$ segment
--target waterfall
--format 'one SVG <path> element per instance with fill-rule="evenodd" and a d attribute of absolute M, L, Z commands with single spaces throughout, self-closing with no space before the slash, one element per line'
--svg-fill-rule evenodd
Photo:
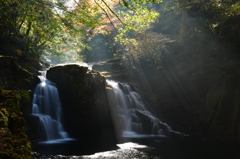
<path fill-rule="evenodd" d="M 130 85 L 123 83 L 107 80 L 108 85 L 112 88 L 112 92 L 114 93 L 114 96 L 108 97 L 115 101 L 114 102 L 110 103 L 111 107 L 116 107 L 114 108 L 110 108 L 115 111 L 115 115 L 119 116 L 115 119 L 115 125 L 118 125 L 118 131 L 121 131 L 121 135 L 125 137 L 133 137 L 156 136 L 164 136 L 169 134 L 171 132 L 178 133 L 180 132 L 173 131 L 170 126 L 169 126 L 161 121 L 155 116 L 154 116 L 148 108 L 148 106 L 147 102 L 143 100 L 142 96 L 138 92 L 133 90 Z"/>
<path fill-rule="evenodd" d="M 44 141 L 40 143 L 58 143 L 66 141 L 71 140 L 68 135 L 64 130 L 61 121 L 61 105 L 57 88 L 56 89 L 55 84 L 41 76 L 40 75 L 41 83 L 37 85 L 35 90 L 34 93 L 32 104 L 32 115 L 36 116 L 39 120 L 39 124 L 40 128 L 39 130 L 41 135 L 41 139 Z"/>

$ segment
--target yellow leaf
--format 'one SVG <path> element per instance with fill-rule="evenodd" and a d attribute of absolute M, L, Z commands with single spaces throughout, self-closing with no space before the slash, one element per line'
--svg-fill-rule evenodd
<path fill-rule="evenodd" d="M 16 50 L 18 56 L 22 56 L 23 55 L 21 50 L 19 49 Z"/>

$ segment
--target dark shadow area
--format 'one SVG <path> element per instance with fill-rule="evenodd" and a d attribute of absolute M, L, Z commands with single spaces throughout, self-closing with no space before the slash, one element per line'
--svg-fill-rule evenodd
<path fill-rule="evenodd" d="M 162 137 L 140 138 L 122 138 L 122 141 L 129 141 L 140 144 L 141 145 L 145 145 L 148 147 L 146 148 L 137 148 L 139 151 L 148 154 L 148 156 L 154 156 L 165 159 L 224 159 L 222 158 L 229 159 L 236 159 L 240 158 L 240 154 L 239 150 L 240 146 L 239 144 L 220 142 L 221 141 L 205 140 L 198 137 L 188 136 L 186 137 Z"/>
<path fill-rule="evenodd" d="M 103 139 L 91 138 L 81 138 L 83 139 L 71 140 L 73 141 L 68 141 L 61 143 L 40 143 L 32 145 L 33 151 L 38 153 L 35 153 L 34 157 L 39 158 L 44 155 L 88 155 L 93 154 L 97 152 L 101 152 L 106 151 L 118 149 L 119 147 L 111 145 L 104 145 L 103 147 L 102 140 Z"/>
<path fill-rule="evenodd" d="M 240 153 L 239 151 L 240 145 L 232 143 L 221 142 L 216 140 L 210 140 L 202 139 L 198 137 L 194 136 L 188 136 L 184 137 L 156 137 L 134 138 L 121 138 L 120 141 L 116 147 L 108 147 L 97 144 L 97 140 L 81 139 L 80 140 L 62 144 L 40 144 L 34 146 L 35 153 L 33 154 L 33 158 L 37 159 L 44 158 L 54 158 L 69 159 L 76 158 L 87 159 L 91 158 L 104 159 L 109 159 L 124 158 L 128 159 L 132 158 L 157 159 L 237 159 L 240 157 Z"/>

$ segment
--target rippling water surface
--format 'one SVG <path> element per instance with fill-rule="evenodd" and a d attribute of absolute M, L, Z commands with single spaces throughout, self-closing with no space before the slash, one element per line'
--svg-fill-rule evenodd
<path fill-rule="evenodd" d="M 33 152 L 33 158 L 36 159 L 240 159 L 240 148 L 239 144 L 229 143 L 225 143 L 217 141 L 210 141 L 205 139 L 201 139 L 192 137 L 180 137 L 176 138 L 166 137 L 153 137 L 151 138 L 131 138 L 131 140 L 125 139 L 119 144 L 117 144 L 117 148 L 110 150 L 99 152 L 86 153 L 81 155 L 46 155 L 35 152 Z M 84 147 L 80 148 L 78 144 L 73 147 L 78 150 L 76 151 L 81 153 L 81 152 Z M 47 146 L 49 145 L 45 145 L 45 148 L 51 148 Z"/>
<path fill-rule="evenodd" d="M 148 149 L 155 149 L 153 148 L 145 145 L 141 145 L 136 143 L 130 142 L 125 143 L 116 145 L 120 148 L 118 149 L 109 151 L 94 153 L 96 154 L 77 156 L 73 156 L 55 155 L 47 155 L 41 154 L 34 152 L 33 154 L 35 159 L 43 159 L 47 158 L 58 159 L 135 159 L 142 158 L 161 159 L 161 157 L 157 156 L 152 156 L 145 152 L 143 151 L 148 151 Z"/>

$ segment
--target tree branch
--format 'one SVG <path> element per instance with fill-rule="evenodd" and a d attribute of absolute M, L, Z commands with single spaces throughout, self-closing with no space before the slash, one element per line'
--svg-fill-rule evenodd
<path fill-rule="evenodd" d="M 96 0 L 93 1 L 102 9 L 102 10 L 106 15 L 112 25 L 116 31 L 117 33 L 118 31 L 111 20 L 108 14 L 104 8 L 97 2 L 96 1 Z"/>
<path fill-rule="evenodd" d="M 104 0 L 101 0 L 107 7 L 117 18 L 123 25 L 125 23 L 123 22 L 122 21 L 119 17 L 109 6 Z"/>

